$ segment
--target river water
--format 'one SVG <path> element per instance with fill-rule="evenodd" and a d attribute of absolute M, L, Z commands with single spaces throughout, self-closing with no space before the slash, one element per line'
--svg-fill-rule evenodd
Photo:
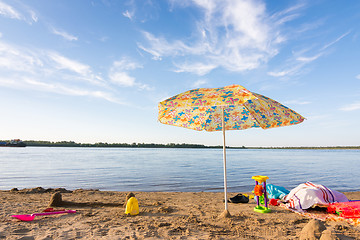
<path fill-rule="evenodd" d="M 197 191 L 223 191 L 223 163 L 222 149 L 166 149 L 156 148 L 152 149 L 142 148 L 77 148 L 43 147 L 10 148 L 2 147 L 0 151 L 0 190 L 8 190 L 15 187 L 19 189 L 36 187 L 51 188 L 62 187 L 71 190 L 81 188 L 120 191 L 184 191 L 188 192 Z M 358 178 L 360 170 L 360 150 L 296 150 L 274 149 L 227 149 L 227 179 L 229 192 L 247 192 L 252 190 L 254 185 L 253 175 L 265 175 L 269 177 L 268 183 L 284 187 L 290 190 L 300 184 L 309 181 L 327 186 L 332 189 L 340 191 L 360 191 L 360 182 Z"/>

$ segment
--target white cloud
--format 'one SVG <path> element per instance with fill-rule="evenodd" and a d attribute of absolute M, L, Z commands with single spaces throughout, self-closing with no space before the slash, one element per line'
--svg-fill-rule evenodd
<path fill-rule="evenodd" d="M 127 72 L 113 71 L 111 71 L 109 75 L 110 80 L 114 83 L 124 86 L 129 87 L 131 87 L 135 85 L 135 78 L 130 76 L 129 75 Z"/>
<path fill-rule="evenodd" d="M 340 110 L 345 111 L 351 111 L 360 110 L 360 102 L 356 102 L 345 106 L 341 108 L 340 109 Z"/>
<path fill-rule="evenodd" d="M 324 25 L 325 25 L 326 20 L 323 18 L 321 18 L 316 20 L 314 19 L 313 21 L 302 23 L 295 31 L 295 33 L 296 35 L 304 33 L 310 31 L 315 30 Z"/>
<path fill-rule="evenodd" d="M 56 28 L 52 28 L 52 33 L 56 35 L 58 35 L 62 37 L 66 40 L 71 41 L 77 41 L 78 39 L 77 37 L 70 34 L 64 31 L 55 29 Z"/>
<path fill-rule="evenodd" d="M 62 69 L 69 70 L 84 76 L 89 74 L 90 72 L 90 67 L 77 61 L 67 58 L 57 53 L 53 52 L 52 51 L 49 55 L 50 59 L 52 59 L 56 64 L 56 68 L 58 69 Z"/>
<path fill-rule="evenodd" d="M 30 12 L 31 18 L 34 22 L 37 22 L 38 20 L 38 18 L 35 12 L 31 10 L 28 12 Z"/>
<path fill-rule="evenodd" d="M 131 21 L 133 18 L 134 14 L 133 10 L 132 12 L 129 12 L 127 9 L 124 13 L 123 11 L 123 16 L 124 16 L 130 19 Z"/>
<path fill-rule="evenodd" d="M 324 54 L 320 53 L 316 55 L 311 57 L 303 57 L 305 56 L 297 57 L 296 60 L 298 61 L 308 63 L 316 60 Z"/>
<path fill-rule="evenodd" d="M 108 38 L 110 37 L 105 36 L 104 36 L 99 39 L 101 42 L 105 42 L 110 39 Z"/>
<path fill-rule="evenodd" d="M 169 42 L 164 38 L 160 37 L 156 37 L 152 34 L 147 32 L 143 32 L 145 38 L 150 42 L 151 46 L 151 47 L 147 48 L 140 44 L 138 44 L 139 48 L 153 55 L 153 59 L 156 60 L 161 60 L 163 55 L 164 56 L 181 56 L 189 54 L 192 55 L 197 55 L 202 54 L 206 52 L 206 45 L 208 44 L 197 44 L 193 46 L 189 46 L 187 45 L 183 42 L 179 40 L 176 40 L 171 43 Z"/>
<path fill-rule="evenodd" d="M 113 69 L 122 70 L 134 70 L 140 68 L 142 68 L 142 65 L 139 64 L 124 57 L 119 61 L 117 61 L 113 62 L 113 66 L 112 67 Z"/>
<path fill-rule="evenodd" d="M 193 83 L 192 87 L 194 88 L 198 88 L 202 86 L 208 82 L 204 79 L 200 79 L 198 80 L 197 81 Z"/>
<path fill-rule="evenodd" d="M 321 57 L 326 54 L 326 50 L 331 46 L 338 42 L 350 33 L 350 31 L 348 31 L 330 43 L 329 43 L 325 45 L 319 49 L 315 49 L 315 50 L 311 48 L 302 49 L 301 51 L 293 52 L 293 54 L 287 61 L 282 68 L 282 69 L 275 71 L 269 71 L 267 74 L 270 76 L 283 78 L 295 75 L 297 75 L 304 72 L 303 68 L 312 62 L 315 61 Z M 304 56 L 310 51 L 313 55 L 313 51 L 318 53 L 312 56 Z"/>
<path fill-rule="evenodd" d="M 135 70 L 142 67 L 143 66 L 139 64 L 124 57 L 120 60 L 118 61 L 114 61 L 111 68 L 110 67 L 109 73 L 108 75 L 111 82 L 117 85 L 125 87 L 136 87 L 140 89 L 150 90 L 153 89 L 146 84 L 140 83 L 136 81 L 135 77 L 131 76 L 129 72 L 133 70 Z"/>
<path fill-rule="evenodd" d="M 298 74 L 300 70 L 306 63 L 307 62 L 293 62 L 293 63 L 286 65 L 282 70 L 276 71 L 271 71 L 267 73 L 270 76 L 283 78 L 288 76 L 292 76 Z"/>
<path fill-rule="evenodd" d="M 63 79 L 79 80 L 88 82 L 95 85 L 104 86 L 105 82 L 99 74 L 94 74 L 92 71 L 90 66 L 82 63 L 78 61 L 70 59 L 55 52 L 46 52 L 47 63 L 52 71 L 59 70 L 63 72 Z"/>
<path fill-rule="evenodd" d="M 360 74 L 355 77 L 358 79 L 360 79 Z"/>
<path fill-rule="evenodd" d="M 291 100 L 289 101 L 285 101 L 284 104 L 287 105 L 287 104 L 292 105 L 306 105 L 312 103 L 308 101 Z"/>
<path fill-rule="evenodd" d="M 39 57 L 37 57 L 35 53 L 27 49 L 16 47 L 13 46 L 0 41 L 0 68 L 6 69 L 11 71 L 15 71 L 33 73 L 34 71 L 34 67 L 39 67 L 43 66 L 43 63 Z"/>
<path fill-rule="evenodd" d="M 268 72 L 267 74 L 274 77 L 282 77 L 286 76 L 289 72 L 290 71 L 281 71 L 277 72 Z"/>
<path fill-rule="evenodd" d="M 194 73 L 200 76 L 206 75 L 206 74 L 217 67 L 217 65 L 213 64 L 206 64 L 199 62 L 197 63 L 190 63 L 192 64 L 184 63 L 178 65 L 176 64 L 174 65 L 178 68 L 174 71 L 177 72 L 189 72 Z"/>
<path fill-rule="evenodd" d="M 266 13 L 265 4 L 261 1 L 233 0 L 222 1 L 210 0 L 191 0 L 179 2 L 172 1 L 173 6 L 179 6 L 186 7 L 192 5 L 198 7 L 203 14 L 202 18 L 196 24 L 197 28 L 195 34 L 195 39 L 189 39 L 185 41 L 177 40 L 168 40 L 163 37 L 157 37 L 150 33 L 146 32 L 144 34 L 149 46 L 138 44 L 139 48 L 151 54 L 155 60 L 160 60 L 164 57 L 170 57 L 174 58 L 179 72 L 191 72 L 199 75 L 203 75 L 218 67 L 222 67 L 231 71 L 242 71 L 254 69 L 278 53 L 277 46 L 279 43 L 285 40 L 278 31 L 279 24 L 285 22 L 279 20 L 285 18 L 287 13 L 277 17 L 271 17 Z M 196 68 L 192 68 L 192 63 L 203 66 L 208 65 L 209 67 L 200 71 Z M 186 63 L 179 63 L 184 55 L 187 58 Z"/>
<path fill-rule="evenodd" d="M 99 74 L 93 73 L 91 67 L 78 61 L 66 57 L 57 52 L 44 50 L 30 50 L 26 48 L 5 43 L 0 40 L 0 70 L 1 74 L 0 81 L 0 85 L 8 88 L 25 89 L 68 95 L 100 98 L 112 102 L 120 104 L 125 104 L 113 95 L 113 89 L 103 80 Z"/>
<path fill-rule="evenodd" d="M 21 20 L 23 18 L 19 12 L 17 11 L 11 6 L 2 2 L 0 2 L 0 15 L 2 15 L 6 17 L 14 19 L 18 19 Z"/>
<path fill-rule="evenodd" d="M 17 5 L 17 9 L 14 9 L 16 8 L 5 3 L 0 1 L 0 15 L 1 15 L 8 18 L 20 20 L 24 21 L 30 24 L 31 24 L 38 21 L 38 18 L 34 11 L 29 8 L 29 7 L 22 3 L 20 5 L 18 1 L 12 1 L 12 3 Z"/>
<path fill-rule="evenodd" d="M 349 34 L 350 34 L 351 31 L 349 31 L 345 33 L 340 36 L 335 40 L 325 45 L 320 49 L 321 51 L 326 49 L 333 45 L 342 39 Z"/>
<path fill-rule="evenodd" d="M 120 104 L 124 104 L 123 102 L 116 98 L 111 95 L 110 93 L 102 91 L 94 91 L 90 90 L 71 87 L 58 83 L 48 83 L 29 78 L 25 78 L 24 81 L 30 85 L 34 86 L 38 90 L 40 89 L 39 88 L 44 91 L 74 96 L 86 96 L 99 98 L 104 99 L 111 102 Z"/>

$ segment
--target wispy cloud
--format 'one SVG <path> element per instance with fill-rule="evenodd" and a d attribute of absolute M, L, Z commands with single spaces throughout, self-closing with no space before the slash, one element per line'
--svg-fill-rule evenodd
<path fill-rule="evenodd" d="M 49 55 L 50 59 L 53 60 L 56 65 L 54 66 L 58 69 L 64 69 L 69 70 L 84 76 L 87 75 L 90 71 L 90 67 L 77 61 L 67 58 L 55 52 L 50 52 Z"/>
<path fill-rule="evenodd" d="M 206 51 L 206 44 L 197 44 L 193 46 L 188 45 L 183 42 L 179 40 L 175 40 L 171 42 L 162 37 L 156 37 L 152 34 L 148 32 L 143 32 L 144 36 L 148 41 L 151 45 L 151 47 L 146 47 L 139 43 L 138 45 L 140 49 L 144 50 L 152 55 L 154 60 L 162 60 L 162 56 L 176 56 L 191 55 L 195 55 L 204 54 Z"/>
<path fill-rule="evenodd" d="M 355 77 L 358 79 L 360 79 L 360 74 Z"/>
<path fill-rule="evenodd" d="M 127 10 L 121 14 L 124 14 L 122 15 L 130 19 L 131 20 L 133 20 L 134 15 L 134 11 L 130 12 L 131 11 Z"/>
<path fill-rule="evenodd" d="M 197 80 L 197 81 L 193 83 L 192 87 L 194 88 L 198 88 L 206 84 L 208 82 L 204 79 L 201 79 Z"/>
<path fill-rule="evenodd" d="M 281 11 L 277 12 L 274 13 L 271 17 L 277 24 L 281 25 L 293 20 L 299 17 L 300 16 L 299 11 L 307 7 L 306 6 L 304 3 L 300 2 L 285 9 Z"/>
<path fill-rule="evenodd" d="M 42 60 L 38 57 L 36 55 L 33 51 L 25 48 L 15 47 L 9 44 L 0 41 L 0 68 L 5 69 L 10 71 L 34 73 L 34 67 L 38 67 L 42 68 L 43 64 Z"/>
<path fill-rule="evenodd" d="M 14 4 L 17 6 L 12 6 L 8 4 L 1 1 L 0 2 L 0 17 L 2 14 L 2 16 L 7 18 L 19 20 L 27 22 L 29 24 L 31 24 L 38 21 L 38 17 L 36 13 L 31 9 L 23 3 L 21 3 L 17 1 L 12 1 L 12 4 Z"/>
<path fill-rule="evenodd" d="M 109 40 L 109 37 L 108 36 L 104 36 L 99 39 L 101 42 L 105 42 Z"/>
<path fill-rule="evenodd" d="M 116 89 L 111 88 L 107 82 L 103 80 L 100 74 L 94 73 L 90 66 L 75 60 L 66 57 L 55 51 L 30 49 L 5 43 L 0 40 L 0 68 L 2 75 L 0 78 L 0 86 L 21 89 L 29 89 L 39 91 L 76 96 L 93 97 L 102 99 L 119 104 L 126 104 L 121 100 L 113 95 Z M 131 65 L 126 66 L 131 69 Z"/>
<path fill-rule="evenodd" d="M 131 87 L 135 85 L 135 78 L 130 76 L 129 73 L 125 72 L 114 71 L 109 74 L 109 76 L 110 80 L 114 83 L 122 86 Z"/>
<path fill-rule="evenodd" d="M 23 18 L 21 14 L 11 6 L 5 3 L 0 1 L 0 15 L 2 15 L 9 18 L 21 20 Z"/>
<path fill-rule="evenodd" d="M 324 25 L 325 21 L 324 19 L 320 19 L 313 21 L 304 23 L 300 25 L 301 26 L 294 31 L 298 34 L 299 34 L 313 30 L 317 29 L 322 26 Z"/>
<path fill-rule="evenodd" d="M 111 102 L 119 104 L 125 104 L 125 103 L 108 92 L 96 90 L 90 90 L 77 87 L 70 87 L 60 83 L 48 83 L 29 78 L 25 78 L 24 81 L 30 85 L 34 86 L 38 90 L 43 90 L 43 91 L 74 96 L 85 96 L 99 98 L 104 99 Z"/>
<path fill-rule="evenodd" d="M 125 57 L 118 61 L 114 61 L 109 71 L 108 77 L 112 83 L 123 87 L 136 87 L 140 89 L 144 89 L 149 90 L 151 89 L 147 84 L 143 84 L 136 81 L 135 77 L 131 76 L 130 72 L 139 68 L 142 68 L 142 65 L 141 65 L 136 62 L 132 61 L 129 59 Z"/>
<path fill-rule="evenodd" d="M 77 37 L 66 32 L 62 30 L 55 29 L 53 26 L 51 30 L 53 34 L 58 35 L 62 37 L 66 40 L 71 41 L 77 41 L 78 39 Z"/>
<path fill-rule="evenodd" d="M 52 70 L 62 71 L 63 77 L 66 79 L 71 79 L 75 80 L 75 79 L 88 82 L 95 85 L 102 86 L 106 85 L 106 84 L 102 77 L 98 74 L 93 73 L 90 66 L 82 63 L 78 61 L 68 58 L 56 52 L 52 52 L 48 51 L 46 55 L 48 59 L 48 63 Z"/>
<path fill-rule="evenodd" d="M 123 3 L 126 7 L 126 8 L 122 13 L 123 16 L 127 18 L 131 21 L 139 21 L 143 23 L 146 22 L 151 19 L 157 19 L 158 17 L 158 13 L 160 6 L 161 5 L 157 2 L 159 1 L 149 0 L 143 1 L 133 0 L 129 0 L 127 1 L 123 1 Z"/>
<path fill-rule="evenodd" d="M 289 105 L 304 105 L 311 104 L 311 102 L 309 101 L 303 101 L 295 100 L 289 100 L 291 101 L 286 101 L 282 102 L 286 105 L 288 104 Z"/>
<path fill-rule="evenodd" d="M 360 102 L 354 102 L 354 103 L 341 107 L 340 110 L 345 111 L 351 111 L 360 110 Z"/>
<path fill-rule="evenodd" d="M 333 41 L 323 46 L 320 50 L 321 51 L 322 51 L 328 48 L 338 42 L 349 34 L 350 34 L 351 31 L 349 31 L 343 34 L 339 37 Z"/>
<path fill-rule="evenodd" d="M 276 72 L 277 71 L 273 71 L 266 73 L 270 76 L 277 77 L 283 77 L 289 75 L 293 75 L 293 73 L 297 71 L 298 68 L 297 67 L 293 67 L 295 68 L 280 71 Z"/>
<path fill-rule="evenodd" d="M 217 67 L 217 65 L 211 63 L 207 64 L 199 62 L 194 62 L 196 63 L 186 63 L 176 64 L 174 65 L 178 68 L 177 69 L 173 71 L 178 72 L 189 72 L 194 73 L 200 76 L 206 75 L 207 74 L 211 71 Z"/>
<path fill-rule="evenodd" d="M 200 75 L 205 75 L 215 68 L 222 67 L 230 71 L 242 71 L 255 69 L 278 53 L 278 44 L 284 41 L 278 28 L 294 10 L 289 10 L 288 12 L 276 17 L 270 17 L 266 12 L 265 4 L 260 1 L 251 1 L 237 0 L 221 1 L 211 0 L 205 1 L 197 0 L 189 1 L 180 2 L 172 1 L 173 7 L 178 6 L 182 7 L 195 6 L 203 13 L 202 18 L 195 23 L 197 27 L 194 34 L 195 38 L 190 39 L 185 35 L 184 40 L 169 40 L 159 36 L 155 36 L 148 32 L 143 33 L 148 44 L 138 44 L 139 48 L 147 52 L 153 56 L 153 59 L 160 60 L 164 57 L 172 57 L 178 72 L 188 72 Z M 200 70 L 191 66 L 205 66 L 206 64 L 210 67 Z M 186 56 L 186 63 L 182 60 Z"/>
<path fill-rule="evenodd" d="M 34 22 L 38 22 L 38 17 L 36 13 L 32 10 L 29 10 L 31 17 Z"/>
<path fill-rule="evenodd" d="M 320 54 L 317 54 L 313 56 L 301 56 L 296 58 L 297 61 L 307 63 L 312 62 L 316 60 L 324 54 L 322 53 L 318 53 Z"/>
<path fill-rule="evenodd" d="M 284 78 L 296 75 L 306 71 L 302 70 L 309 64 L 315 61 L 321 57 L 327 54 L 327 49 L 338 42 L 345 37 L 351 32 L 348 31 L 333 41 L 324 45 L 318 49 L 310 48 L 304 49 L 300 51 L 295 52 L 294 51 L 292 55 L 283 66 L 282 68 L 273 71 L 269 71 L 267 74 L 274 77 Z"/>

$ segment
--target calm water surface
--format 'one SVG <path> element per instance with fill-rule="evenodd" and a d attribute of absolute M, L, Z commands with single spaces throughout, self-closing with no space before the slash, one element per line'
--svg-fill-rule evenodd
<path fill-rule="evenodd" d="M 15 187 L 20 189 L 40 186 L 46 188 L 62 187 L 73 190 L 78 188 L 123 191 L 223 191 L 223 172 L 222 149 L 147 149 L 125 148 L 67 148 L 45 147 L 8 148 L 4 147 L 0 149 L 0 190 L 8 190 Z M 267 150 L 229 149 L 227 153 L 227 159 L 228 191 L 233 192 L 252 191 L 254 184 L 252 175 L 264 175 L 269 176 L 268 183 L 285 187 L 290 190 L 303 182 L 310 181 L 321 184 L 338 191 L 360 191 L 360 179 L 358 178 L 360 170 L 360 150 Z"/>

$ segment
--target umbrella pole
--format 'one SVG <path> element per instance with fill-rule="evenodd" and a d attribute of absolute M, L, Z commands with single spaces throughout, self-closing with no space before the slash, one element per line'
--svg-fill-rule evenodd
<path fill-rule="evenodd" d="M 227 180 L 226 163 L 226 152 L 225 135 L 225 129 L 224 112 L 224 107 L 222 107 L 222 122 L 223 140 L 223 159 L 224 177 L 224 186 L 225 204 L 225 211 L 228 211 L 227 192 Z"/>

